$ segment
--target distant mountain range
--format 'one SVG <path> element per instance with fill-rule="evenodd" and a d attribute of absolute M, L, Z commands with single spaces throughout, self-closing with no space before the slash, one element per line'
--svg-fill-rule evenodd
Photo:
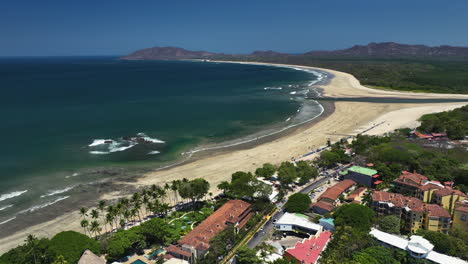
<path fill-rule="evenodd" d="M 444 45 L 433 47 L 422 45 L 410 45 L 391 42 L 386 42 L 382 43 L 370 43 L 367 45 L 356 45 L 347 49 L 331 51 L 312 51 L 301 54 L 293 54 L 281 53 L 273 51 L 255 51 L 250 54 L 244 55 L 221 54 L 203 51 L 191 51 L 175 47 L 156 47 L 139 50 L 121 58 L 127 60 L 166 60 L 189 59 L 204 59 L 224 57 L 237 57 L 241 56 L 260 57 L 298 56 L 317 57 L 358 57 L 381 58 L 447 58 L 468 59 L 468 47 L 460 47 Z"/>

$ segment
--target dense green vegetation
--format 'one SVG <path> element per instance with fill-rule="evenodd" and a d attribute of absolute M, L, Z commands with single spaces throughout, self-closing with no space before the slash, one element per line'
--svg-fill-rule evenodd
<path fill-rule="evenodd" d="M 400 218 L 394 215 L 389 215 L 381 218 L 378 223 L 378 229 L 385 232 L 389 233 L 398 234 L 400 233 Z"/>
<path fill-rule="evenodd" d="M 381 176 L 384 183 L 383 187 L 387 186 L 396 178 L 400 175 L 402 170 L 411 171 L 416 171 L 426 176 L 430 179 L 442 182 L 449 181 L 455 181 L 457 187 L 466 192 L 468 184 L 468 172 L 465 164 L 468 164 L 468 155 L 466 155 L 466 150 L 458 148 L 448 150 L 443 148 L 423 147 L 419 142 L 411 141 L 397 133 L 386 137 L 369 136 L 358 135 L 351 145 L 355 149 L 356 155 L 352 160 L 359 164 L 370 162 L 374 163 L 374 168 L 378 171 Z"/>
<path fill-rule="evenodd" d="M 285 205 L 285 210 L 286 212 L 295 213 L 304 213 L 308 211 L 311 203 L 311 200 L 308 194 L 296 193 L 289 197 Z"/>
<path fill-rule="evenodd" d="M 447 136 L 452 139 L 463 139 L 468 133 L 468 105 L 453 110 L 439 113 L 429 114 L 425 115 L 420 118 L 421 124 L 418 128 L 419 131 L 429 133 L 447 133 Z"/>
<path fill-rule="evenodd" d="M 422 236 L 431 242 L 434 246 L 434 250 L 441 253 L 453 256 L 459 257 L 465 260 L 468 260 L 468 242 L 467 237 L 461 238 L 456 237 L 449 235 L 437 232 L 436 232 L 421 229 L 417 231 L 417 234 Z"/>
<path fill-rule="evenodd" d="M 334 144 L 332 144 L 330 149 L 322 151 L 320 155 L 320 158 L 315 161 L 316 165 L 320 167 L 326 168 L 330 168 L 334 166 L 338 163 L 348 163 L 350 160 L 350 156 L 346 155 L 344 150 L 343 149 L 343 145 L 341 142 L 337 142 Z"/>
<path fill-rule="evenodd" d="M 299 65 L 318 67 L 336 70 L 349 73 L 355 76 L 362 84 L 379 88 L 384 88 L 407 91 L 415 91 L 439 93 L 457 93 L 468 94 L 468 62 L 464 61 L 433 60 L 415 59 L 389 59 L 349 57 L 350 58 L 343 57 L 339 58 L 315 57 L 304 55 L 286 55 L 284 56 L 233 56 L 219 57 L 218 59 L 245 61 L 253 61 Z"/>
<path fill-rule="evenodd" d="M 0 263 L 17 264 L 28 264 L 32 263 L 47 264 L 60 260 L 66 261 L 68 263 L 73 264 L 77 263 L 83 252 L 88 249 L 97 254 L 100 254 L 100 246 L 98 242 L 85 235 L 72 231 L 67 231 L 56 234 L 52 239 L 43 238 L 39 239 L 31 235 L 27 239 L 24 244 L 13 249 L 4 254 L 0 258 Z"/>
<path fill-rule="evenodd" d="M 405 251 L 392 249 L 380 246 L 374 238 L 369 235 L 370 228 L 375 223 L 374 212 L 366 206 L 355 204 L 347 204 L 337 208 L 333 214 L 335 221 L 336 230 L 325 251 L 322 253 L 320 262 L 327 264 L 349 263 L 353 264 L 368 263 L 376 264 L 383 263 L 401 263 L 405 264 L 428 263 L 424 260 L 418 260 L 408 255 Z"/>

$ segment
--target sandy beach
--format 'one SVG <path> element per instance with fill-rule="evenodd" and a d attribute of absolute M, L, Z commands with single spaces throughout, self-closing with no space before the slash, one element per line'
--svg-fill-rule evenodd
<path fill-rule="evenodd" d="M 394 104 L 351 102 L 335 102 L 335 111 L 319 122 L 295 128 L 294 132 L 272 141 L 249 148 L 241 149 L 205 157 L 189 163 L 164 170 L 155 171 L 142 176 L 135 183 L 119 183 L 140 186 L 155 184 L 160 184 L 185 177 L 189 179 L 202 177 L 210 182 L 213 193 L 217 192 L 216 185 L 224 180 L 228 180 L 233 172 L 240 171 L 253 171 L 264 163 L 268 162 L 276 164 L 304 154 L 325 144 L 327 140 L 335 141 L 348 135 L 353 135 L 382 121 L 383 124 L 368 132 L 368 134 L 382 134 L 401 127 L 417 127 L 417 119 L 424 114 L 449 110 L 463 106 L 468 103 L 409 104 Z M 347 97 L 389 97 L 412 98 L 464 98 L 468 99 L 468 95 L 428 94 L 379 90 L 375 90 L 362 86 L 356 78 L 349 74 L 325 69 L 311 68 L 327 72 L 334 76 L 327 84 L 321 86 L 324 96 Z M 25 229 L 5 238 L 0 239 L 0 254 L 22 243 L 28 234 L 32 233 L 39 237 L 49 237 L 63 230 L 70 230 L 83 231 L 79 225 L 80 216 L 77 211 L 59 217 L 53 220 Z M 105 194 L 102 198 L 109 199 L 116 197 L 120 193 Z"/>

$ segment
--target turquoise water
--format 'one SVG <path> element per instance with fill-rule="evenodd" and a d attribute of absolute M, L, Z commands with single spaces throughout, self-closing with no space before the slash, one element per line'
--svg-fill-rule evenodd
<path fill-rule="evenodd" d="M 305 102 L 303 98 L 309 83 L 317 79 L 312 73 L 286 68 L 220 63 L 157 61 L 151 62 L 120 61 L 113 57 L 33 58 L 0 59 L 0 134 L 2 148 L 0 162 L 0 224 L 20 215 L 39 211 L 71 197 L 75 186 L 108 177 L 112 177 L 113 173 L 89 173 L 95 168 L 117 167 L 121 168 L 142 167 L 155 168 L 169 164 L 182 157 L 181 153 L 211 145 L 220 145 L 266 131 L 274 131 L 286 126 L 296 124 L 320 114 L 321 106 L 314 102 Z"/>

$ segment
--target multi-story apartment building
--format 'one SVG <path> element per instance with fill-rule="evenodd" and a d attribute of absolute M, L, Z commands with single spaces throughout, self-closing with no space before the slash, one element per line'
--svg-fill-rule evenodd
<path fill-rule="evenodd" d="M 456 202 L 454 207 L 453 214 L 453 220 L 452 227 L 453 229 L 468 232 L 468 201 L 464 200 L 466 201 L 462 201 Z"/>
<path fill-rule="evenodd" d="M 444 208 L 439 205 L 435 204 L 425 204 L 424 209 L 423 228 L 430 231 L 440 232 L 444 233 L 448 233 L 450 227 L 451 217 L 450 213 Z"/>

